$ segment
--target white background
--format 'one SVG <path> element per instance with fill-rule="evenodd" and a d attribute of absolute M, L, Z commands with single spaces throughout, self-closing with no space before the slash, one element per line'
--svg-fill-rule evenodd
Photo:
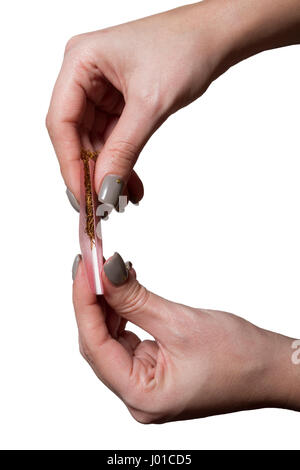
<path fill-rule="evenodd" d="M 45 129 L 44 122 L 53 85 L 61 63 L 65 43 L 72 35 L 109 26 L 178 6 L 182 2 L 173 0 L 132 1 L 128 0 L 10 1 L 1 5 L 1 88 L 1 260 L 0 387 L 0 446 L 4 449 L 182 449 L 299 448 L 299 413 L 274 409 L 244 412 L 198 420 L 160 425 L 142 425 L 132 419 L 121 401 L 100 383 L 78 353 L 77 334 L 71 300 L 71 268 L 74 256 L 78 253 L 78 217 L 67 201 L 57 162 Z M 142 153 L 136 168 L 145 183 L 145 197 L 139 207 L 129 207 L 123 215 L 112 217 L 104 228 L 105 255 L 110 256 L 116 250 L 133 262 L 141 282 L 160 295 L 194 306 L 214 308 L 236 313 L 263 327 L 300 338 L 300 214 L 299 113 L 300 47 L 295 46 L 261 54 L 234 67 L 216 81 L 201 99 L 171 117 L 153 137 Z M 169 204 L 175 193 L 176 206 Z"/>

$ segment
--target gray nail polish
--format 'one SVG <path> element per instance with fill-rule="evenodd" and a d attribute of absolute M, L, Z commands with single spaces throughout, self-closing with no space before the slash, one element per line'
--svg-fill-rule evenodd
<path fill-rule="evenodd" d="M 125 264 L 127 270 L 130 270 L 132 267 L 132 265 L 131 261 L 127 261 Z"/>
<path fill-rule="evenodd" d="M 112 206 L 117 207 L 119 200 L 119 196 L 121 195 L 124 185 L 124 183 L 122 179 L 116 175 L 110 175 L 106 175 L 102 183 L 98 196 L 98 200 L 103 203 L 108 204 Z"/>
<path fill-rule="evenodd" d="M 72 207 L 78 212 L 80 212 L 80 206 L 77 200 L 71 191 L 67 188 L 66 191 L 67 196 Z"/>
<path fill-rule="evenodd" d="M 72 270 L 72 280 L 74 281 L 76 277 L 77 272 L 79 264 L 82 258 L 82 257 L 79 253 L 75 258 L 73 263 Z"/>
<path fill-rule="evenodd" d="M 113 283 L 113 284 L 118 286 L 122 284 L 127 280 L 128 276 L 128 271 L 124 262 L 121 256 L 117 253 L 115 253 L 104 265 L 104 271 L 109 280 Z"/>
<path fill-rule="evenodd" d="M 125 212 L 125 209 L 128 203 L 128 199 L 126 195 L 120 195 L 118 199 L 118 203 L 116 207 L 117 212 L 121 213 Z"/>
<path fill-rule="evenodd" d="M 108 220 L 109 216 L 113 209 L 113 207 L 106 204 L 101 204 L 97 207 L 96 211 L 96 215 L 100 217 L 103 220 Z"/>

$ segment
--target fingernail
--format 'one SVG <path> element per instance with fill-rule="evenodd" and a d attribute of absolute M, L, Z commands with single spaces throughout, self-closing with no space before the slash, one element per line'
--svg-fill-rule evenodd
<path fill-rule="evenodd" d="M 104 271 L 106 275 L 110 282 L 117 286 L 121 285 L 122 284 L 127 280 L 128 276 L 128 271 L 124 262 L 121 256 L 117 253 L 115 253 L 104 265 Z"/>
<path fill-rule="evenodd" d="M 134 196 L 130 195 L 129 199 L 132 204 L 138 206 L 139 204 L 139 199 L 135 198 Z"/>
<path fill-rule="evenodd" d="M 117 212 L 121 213 L 125 212 L 125 209 L 128 203 L 128 199 L 126 195 L 120 195 L 118 199 L 118 203 L 116 207 Z"/>
<path fill-rule="evenodd" d="M 67 188 L 66 191 L 67 196 L 72 207 L 78 212 L 80 212 L 80 206 L 77 200 L 71 191 Z"/>
<path fill-rule="evenodd" d="M 72 278 L 73 282 L 75 280 L 78 269 L 79 264 L 82 258 L 82 257 L 79 253 L 75 258 L 73 263 L 72 270 Z"/>
<path fill-rule="evenodd" d="M 127 270 L 130 270 L 132 267 L 132 263 L 129 261 L 128 260 L 125 264 Z"/>
<path fill-rule="evenodd" d="M 97 207 L 96 211 L 96 215 L 100 217 L 103 220 L 108 220 L 109 216 L 109 215 L 113 209 L 112 207 L 106 204 L 101 204 Z"/>
<path fill-rule="evenodd" d="M 124 183 L 122 179 L 116 175 L 106 175 L 102 183 L 98 196 L 98 200 L 103 203 L 108 204 L 114 207 L 117 207 L 119 200 L 119 196 L 121 195 L 124 185 Z"/>

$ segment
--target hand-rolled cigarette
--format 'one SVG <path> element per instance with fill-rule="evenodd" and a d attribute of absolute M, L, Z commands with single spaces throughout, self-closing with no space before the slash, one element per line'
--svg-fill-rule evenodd
<path fill-rule="evenodd" d="M 103 294 L 103 288 L 101 278 L 101 274 L 103 263 L 103 255 L 101 233 L 101 219 L 96 213 L 98 203 L 97 196 L 94 187 L 94 177 L 95 161 L 98 153 L 87 150 L 82 150 L 81 154 L 80 169 L 80 210 L 79 237 L 82 257 L 86 274 L 91 291 L 98 295 Z"/>

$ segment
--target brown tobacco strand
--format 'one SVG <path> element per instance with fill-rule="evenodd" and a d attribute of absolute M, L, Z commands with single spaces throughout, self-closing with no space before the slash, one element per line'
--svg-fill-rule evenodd
<path fill-rule="evenodd" d="M 98 154 L 89 150 L 81 149 L 81 158 L 83 162 L 84 166 L 84 180 L 85 190 L 86 212 L 86 226 L 85 231 L 91 240 L 91 244 L 93 244 L 95 239 L 94 214 L 93 216 L 93 193 L 90 173 L 89 166 L 89 160 L 96 160 Z"/>

